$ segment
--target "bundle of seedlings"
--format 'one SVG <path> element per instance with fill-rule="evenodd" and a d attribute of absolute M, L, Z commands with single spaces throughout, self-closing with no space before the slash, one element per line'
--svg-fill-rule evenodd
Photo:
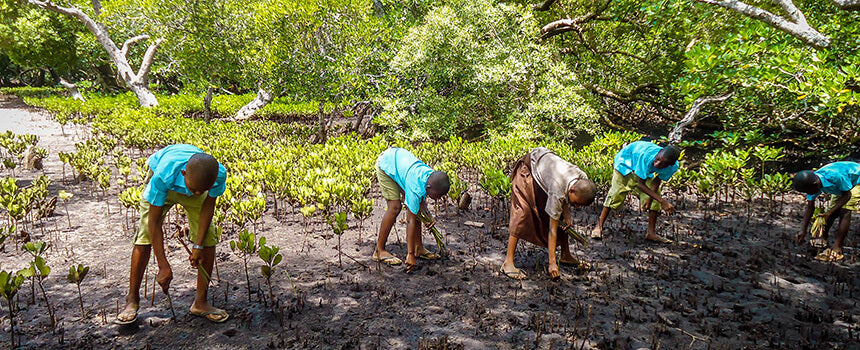
<path fill-rule="evenodd" d="M 430 229 L 435 239 L 440 255 L 445 256 L 447 255 L 447 249 L 441 234 L 435 226 L 431 226 Z M 416 216 L 421 222 L 428 225 L 431 221 L 429 214 L 423 211 L 419 211 Z"/>

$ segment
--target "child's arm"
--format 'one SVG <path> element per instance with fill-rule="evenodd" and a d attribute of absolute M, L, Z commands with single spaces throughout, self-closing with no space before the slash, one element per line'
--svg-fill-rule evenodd
<path fill-rule="evenodd" d="M 163 206 L 158 206 L 150 205 L 148 220 L 149 231 L 151 236 L 152 249 L 156 259 L 159 270 L 157 277 L 157 281 L 163 290 L 167 290 L 173 277 L 172 271 L 164 250 L 164 243 L 163 220 L 162 216 L 163 210 Z"/>
<path fill-rule="evenodd" d="M 560 276 L 560 275 L 556 260 L 556 252 L 558 229 L 559 221 L 550 217 L 550 230 L 548 240 L 548 263 L 549 261 L 548 271 L 552 278 L 556 278 Z"/>
<path fill-rule="evenodd" d="M 797 243 L 801 244 L 808 230 L 811 219 L 814 212 L 814 206 L 815 208 L 814 200 L 807 200 L 807 204 L 805 210 L 800 232 L 795 237 Z"/>
<path fill-rule="evenodd" d="M 204 242 L 205 236 L 208 231 L 211 224 L 217 199 L 214 197 L 207 196 L 201 208 L 198 226 L 198 233 L 194 244 L 198 246 L 202 246 Z M 200 258 L 200 249 L 192 249 L 192 253 L 190 258 L 191 266 L 196 269 Z"/>
<path fill-rule="evenodd" d="M 659 195 L 659 188 L 662 181 L 659 177 L 655 177 L 652 183 L 653 189 L 648 187 L 645 180 L 637 176 L 638 183 L 637 184 L 638 188 L 654 200 L 660 202 L 663 207 L 663 210 L 670 214 L 674 213 L 674 207 L 667 201 Z M 649 206 L 650 208 L 650 202 L 648 202 Z"/>
<path fill-rule="evenodd" d="M 833 204 L 832 208 L 828 211 L 821 215 L 826 219 L 828 218 L 841 209 L 851 199 L 851 195 L 850 191 L 844 191 L 837 199 Z"/>

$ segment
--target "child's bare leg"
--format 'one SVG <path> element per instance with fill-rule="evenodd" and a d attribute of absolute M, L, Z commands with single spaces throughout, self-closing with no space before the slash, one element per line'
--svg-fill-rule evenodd
<path fill-rule="evenodd" d="M 374 257 L 379 258 L 385 258 L 393 255 L 386 251 L 385 246 L 387 239 L 399 213 L 400 213 L 402 205 L 400 200 L 387 200 L 387 209 L 381 221 L 376 249 L 374 253 Z"/>
<path fill-rule="evenodd" d="M 149 261 L 151 250 L 151 245 L 135 245 L 132 252 L 130 274 L 130 283 L 125 306 L 122 312 L 116 317 L 121 321 L 128 321 L 134 318 L 139 307 L 140 298 L 139 291 L 142 280 L 143 280 L 145 271 Z"/>
<path fill-rule="evenodd" d="M 513 235 L 509 235 L 509 241 L 508 241 L 506 257 L 502 267 L 503 267 L 504 271 L 515 271 L 516 269 L 514 262 L 514 256 L 516 248 L 518 242 L 518 238 Z"/>
<path fill-rule="evenodd" d="M 659 212 L 655 210 L 648 210 L 648 227 L 645 238 L 646 240 L 659 241 L 663 239 L 663 238 L 656 234 L 656 222 L 658 215 L 659 217 Z"/>
<path fill-rule="evenodd" d="M 198 271 L 196 296 L 193 304 L 190 309 L 194 313 L 202 313 L 215 310 L 208 302 L 207 298 L 209 283 L 210 281 Z M 214 247 L 204 247 L 200 254 L 202 266 L 210 277 L 212 276 L 212 271 L 214 263 L 216 249 Z"/>
<path fill-rule="evenodd" d="M 573 256 L 571 252 L 569 243 L 567 244 L 561 244 L 561 250 L 560 261 L 567 264 L 575 264 L 579 263 L 579 259 Z"/>
<path fill-rule="evenodd" d="M 407 243 L 407 247 L 409 247 L 407 253 L 407 257 L 405 263 L 408 266 L 416 266 L 416 256 L 415 247 L 420 244 L 421 224 L 416 215 L 409 212 L 407 214 L 407 231 L 406 235 Z"/>
<path fill-rule="evenodd" d="M 821 238 L 826 242 L 829 236 L 829 232 L 836 219 L 841 216 L 841 209 L 835 214 L 837 215 L 831 215 L 825 222 L 825 227 L 823 231 L 822 236 Z"/>
<path fill-rule="evenodd" d="M 606 221 L 611 209 L 608 207 L 604 206 L 601 212 L 597 226 L 592 230 L 591 235 L 592 238 L 602 238 L 602 233 L 603 227 Z"/>
<path fill-rule="evenodd" d="M 831 248 L 832 252 L 833 251 L 841 254 L 844 241 L 850 226 L 851 215 L 851 211 L 843 209 L 840 209 L 838 213 L 840 218 L 840 223 L 838 227 L 837 236 Z"/>

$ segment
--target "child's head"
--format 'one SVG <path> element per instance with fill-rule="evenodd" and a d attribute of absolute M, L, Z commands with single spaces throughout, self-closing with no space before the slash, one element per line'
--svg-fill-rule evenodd
<path fill-rule="evenodd" d="M 597 192 L 597 187 L 590 179 L 580 179 L 575 182 L 569 190 L 568 197 L 570 204 L 576 206 L 586 206 L 593 203 Z"/>
<path fill-rule="evenodd" d="M 429 197 L 435 200 L 440 198 L 448 193 L 450 186 L 449 178 L 446 172 L 440 171 L 433 171 L 430 175 L 427 182 L 426 187 L 426 192 Z"/>
<path fill-rule="evenodd" d="M 794 178 L 792 184 L 793 189 L 810 195 L 818 193 L 821 189 L 822 186 L 820 178 L 812 171 L 808 170 L 804 170 L 797 173 Z"/>
<path fill-rule="evenodd" d="M 214 184 L 217 178 L 219 169 L 219 165 L 216 159 L 211 155 L 204 153 L 198 153 L 191 156 L 186 165 L 186 169 L 182 171 L 185 181 L 186 186 L 191 193 L 195 195 L 199 195 L 210 189 Z"/>
<path fill-rule="evenodd" d="M 654 166 L 659 169 L 663 169 L 672 165 L 679 159 L 681 151 L 677 146 L 673 145 L 668 145 L 658 152 L 658 153 L 654 160 Z"/>

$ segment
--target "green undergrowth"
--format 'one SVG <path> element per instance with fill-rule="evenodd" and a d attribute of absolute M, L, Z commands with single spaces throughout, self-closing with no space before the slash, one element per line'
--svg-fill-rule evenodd
<path fill-rule="evenodd" d="M 27 98 L 27 102 L 39 106 L 74 106 L 75 113 L 87 114 L 80 120 L 93 126 L 92 139 L 80 143 L 77 152 L 65 155 L 63 161 L 81 174 L 103 183 L 107 174 L 115 178 L 113 192 L 125 193 L 127 189 L 142 187 L 143 157 L 168 144 L 187 143 L 195 145 L 214 156 L 228 168 L 227 190 L 218 202 L 217 222 L 231 222 L 240 228 L 251 222 L 255 227 L 264 210 L 275 209 L 275 215 L 289 207 L 315 207 L 317 215 L 327 218 L 338 213 L 349 212 L 368 197 L 375 174 L 375 160 L 386 147 L 396 146 L 408 149 L 433 168 L 448 172 L 458 187 L 467 182 L 485 192 L 493 200 L 508 201 L 511 190 L 510 172 L 514 161 L 537 146 L 547 147 L 580 168 L 604 190 L 611 180 L 614 154 L 627 143 L 640 139 L 641 135 L 629 132 L 605 132 L 580 148 L 564 142 L 531 139 L 517 136 L 492 134 L 477 142 L 454 137 L 446 141 L 411 144 L 404 140 L 388 140 L 381 136 L 363 138 L 353 134 L 331 137 L 324 143 L 312 143 L 308 141 L 315 130 L 310 126 L 261 120 L 240 123 L 218 120 L 207 122 L 199 118 L 186 118 L 179 101 L 190 101 L 181 95 L 162 99 L 160 108 L 144 109 L 132 107 L 135 102 L 129 94 L 78 102 L 61 97 Z M 780 159 L 781 149 L 766 147 L 749 148 L 741 144 L 724 142 L 705 155 L 695 168 L 688 167 L 689 160 L 682 158 L 681 169 L 666 185 L 672 190 L 725 201 L 737 198 L 749 200 L 756 196 L 771 198 L 788 190 L 789 177 L 785 174 L 766 172 L 768 163 Z M 138 158 L 138 176 L 130 177 L 129 155 L 122 149 L 131 150 L 132 158 Z M 58 119 L 63 116 L 52 108 Z"/>

